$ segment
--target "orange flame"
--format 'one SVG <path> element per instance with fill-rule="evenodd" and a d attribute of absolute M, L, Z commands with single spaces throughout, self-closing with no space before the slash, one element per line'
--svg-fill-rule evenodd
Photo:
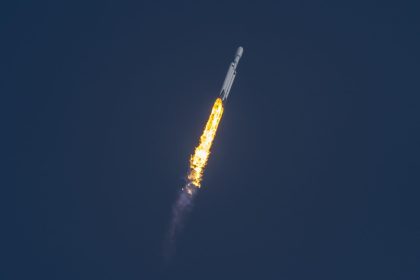
<path fill-rule="evenodd" d="M 221 98 L 217 98 L 213 106 L 210 116 L 208 120 L 205 128 L 200 138 L 200 143 L 198 147 L 197 146 L 194 153 L 190 159 L 190 172 L 188 178 L 195 186 L 199 188 L 201 184 L 203 173 L 209 157 L 212 144 L 215 137 L 218 126 L 223 114 L 223 103 Z"/>

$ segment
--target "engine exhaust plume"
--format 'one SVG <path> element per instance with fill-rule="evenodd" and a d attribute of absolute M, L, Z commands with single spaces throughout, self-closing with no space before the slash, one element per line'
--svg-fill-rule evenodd
<path fill-rule="evenodd" d="M 204 130 L 200 138 L 200 142 L 190 159 L 190 164 L 187 183 L 182 189 L 174 206 L 172 212 L 172 218 L 165 246 L 165 256 L 168 261 L 175 251 L 175 243 L 177 236 L 183 228 L 185 220 L 190 212 L 196 191 L 200 188 L 203 175 L 210 153 L 211 146 L 216 135 L 217 129 L 223 114 L 223 103 L 221 98 L 217 98 L 214 104 Z"/>
<path fill-rule="evenodd" d="M 210 150 L 217 131 L 218 126 L 223 114 L 223 103 L 221 98 L 217 98 L 213 106 L 210 116 L 208 120 L 205 128 L 200 138 L 200 143 L 198 147 L 197 146 L 194 153 L 190 159 L 190 170 L 188 178 L 196 187 L 200 187 L 205 166 L 206 166 L 210 154 Z"/>

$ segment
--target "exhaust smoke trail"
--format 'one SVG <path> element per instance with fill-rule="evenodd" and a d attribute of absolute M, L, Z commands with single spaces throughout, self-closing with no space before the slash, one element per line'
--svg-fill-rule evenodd
<path fill-rule="evenodd" d="M 175 243 L 177 236 L 182 229 L 186 218 L 191 209 L 194 197 L 197 191 L 201 186 L 204 170 L 210 154 L 210 150 L 223 114 L 223 103 L 221 98 L 217 98 L 214 104 L 204 130 L 200 138 L 200 142 L 190 159 L 190 164 L 187 183 L 182 189 L 174 206 L 172 212 L 172 218 L 165 246 L 165 256 L 168 261 L 175 251 Z"/>

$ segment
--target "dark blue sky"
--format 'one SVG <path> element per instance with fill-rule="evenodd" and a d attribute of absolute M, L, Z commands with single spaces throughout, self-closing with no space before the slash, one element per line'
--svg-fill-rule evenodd
<path fill-rule="evenodd" d="M 0 64 L 5 172 L 2 176 L 3 201 L 1 279 L 358 279 L 420 279 L 419 165 L 420 121 L 420 36 L 419 5 L 414 1 L 351 1 L 347 3 L 308 1 L 284 1 L 210 4 L 196 1 L 172 1 L 168 3 L 153 1 L 72 1 L 68 3 L 15 1 L 0 8 L 1 60 Z M 205 175 L 203 185 L 171 265 L 163 267 L 162 242 L 169 224 L 171 209 L 188 168 L 188 159 L 194 148 L 235 51 L 240 44 L 245 49 Z"/>

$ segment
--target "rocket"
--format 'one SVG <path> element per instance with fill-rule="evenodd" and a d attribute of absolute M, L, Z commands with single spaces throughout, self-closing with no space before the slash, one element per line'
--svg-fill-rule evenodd
<path fill-rule="evenodd" d="M 236 52 L 234 60 L 230 65 L 228 70 L 223 84 L 220 93 L 220 97 L 224 103 L 227 98 L 228 98 L 230 91 L 236 75 L 236 69 L 238 65 L 240 59 L 243 53 L 243 48 L 239 46 Z"/>

